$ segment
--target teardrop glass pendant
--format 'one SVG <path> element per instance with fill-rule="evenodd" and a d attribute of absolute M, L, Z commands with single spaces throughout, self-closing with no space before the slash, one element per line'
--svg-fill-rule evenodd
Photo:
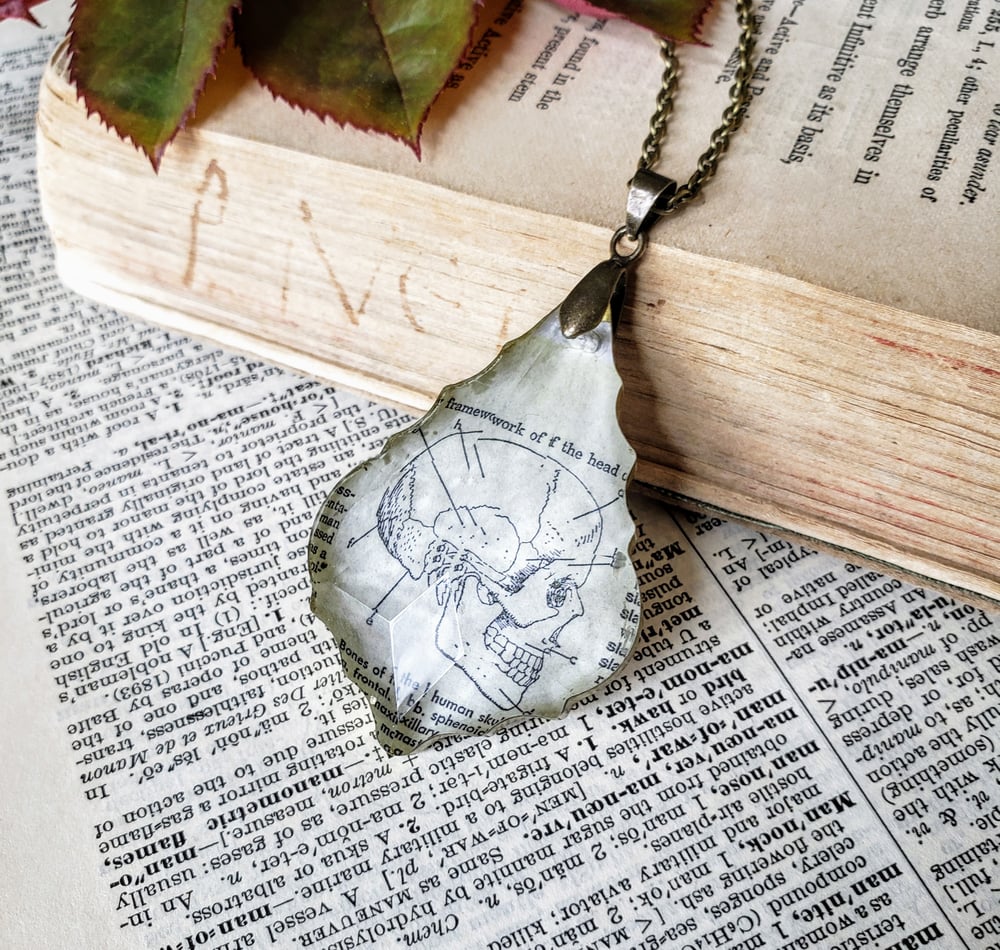
<path fill-rule="evenodd" d="M 616 410 L 622 383 L 613 362 L 612 337 L 624 289 L 625 269 L 610 260 L 592 270 L 562 304 L 526 334 L 505 345 L 495 360 L 479 374 L 444 389 L 429 412 L 410 428 L 391 437 L 378 456 L 355 469 L 334 487 L 318 514 L 308 548 L 313 610 L 333 633 L 347 674 L 369 699 L 379 741 L 391 753 L 408 753 L 444 735 L 480 735 L 523 717 L 562 715 L 569 700 L 607 679 L 630 653 L 640 618 L 639 592 L 629 552 L 634 530 L 625 495 L 636 457 L 620 430 Z"/>

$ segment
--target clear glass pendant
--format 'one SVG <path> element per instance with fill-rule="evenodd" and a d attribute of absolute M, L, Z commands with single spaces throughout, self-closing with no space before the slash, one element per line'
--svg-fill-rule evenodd
<path fill-rule="evenodd" d="M 475 376 L 445 389 L 429 412 L 412 427 L 391 437 L 378 457 L 356 468 L 333 489 L 317 517 L 309 547 L 313 610 L 330 629 L 341 652 L 345 672 L 369 698 L 379 740 L 390 753 L 408 753 L 444 735 L 478 735 L 525 716 L 560 716 L 571 698 L 586 692 L 610 676 L 630 653 L 640 617 L 639 593 L 629 552 L 634 530 L 625 495 L 636 457 L 619 429 L 616 410 L 621 384 L 612 355 L 613 328 L 624 291 L 625 268 L 610 260 L 593 270 L 557 309 L 523 336 L 506 345 L 491 365 Z"/>

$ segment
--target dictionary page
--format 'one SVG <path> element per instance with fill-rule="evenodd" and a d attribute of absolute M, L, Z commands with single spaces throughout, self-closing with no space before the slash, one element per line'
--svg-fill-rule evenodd
<path fill-rule="evenodd" d="M 343 673 L 334 643 L 309 611 L 305 545 L 317 507 L 338 479 L 408 421 L 397 411 L 148 326 L 84 301 L 60 287 L 39 210 L 33 170 L 34 91 L 57 34 L 3 31 L 2 325 L 0 329 L 0 475 L 4 595 L 0 796 L 0 944 L 13 950 L 41 947 L 161 948 L 554 947 L 991 947 L 1000 932 L 994 869 L 1000 847 L 1000 769 L 994 737 L 1000 713 L 1000 646 L 996 615 L 731 523 L 631 498 L 638 525 L 633 553 L 644 596 L 639 637 L 622 668 L 556 721 L 527 720 L 493 736 L 442 742 L 415 756 L 387 758 L 375 740 L 365 702 Z"/>

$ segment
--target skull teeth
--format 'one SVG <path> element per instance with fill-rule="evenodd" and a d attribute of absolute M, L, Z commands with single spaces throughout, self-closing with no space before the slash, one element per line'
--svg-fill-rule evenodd
<path fill-rule="evenodd" d="M 486 647 L 498 657 L 498 669 L 520 687 L 525 688 L 529 687 L 537 681 L 541 673 L 544 657 L 544 653 L 526 645 L 520 645 L 500 632 L 487 630 L 485 640 Z"/>

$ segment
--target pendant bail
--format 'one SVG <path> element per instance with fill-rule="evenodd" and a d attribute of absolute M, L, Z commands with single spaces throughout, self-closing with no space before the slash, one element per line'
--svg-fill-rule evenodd
<path fill-rule="evenodd" d="M 602 322 L 609 322 L 614 331 L 619 320 L 625 297 L 627 272 L 624 265 L 612 259 L 601 262 L 583 277 L 567 296 L 558 309 L 561 330 L 564 337 L 572 339 L 594 329 Z"/>
<path fill-rule="evenodd" d="M 626 205 L 626 219 L 625 232 L 632 241 L 638 241 L 640 236 L 652 223 L 653 217 L 660 209 L 663 203 L 670 199 L 677 190 L 677 183 L 673 180 L 645 168 L 639 168 L 631 180 Z"/>

